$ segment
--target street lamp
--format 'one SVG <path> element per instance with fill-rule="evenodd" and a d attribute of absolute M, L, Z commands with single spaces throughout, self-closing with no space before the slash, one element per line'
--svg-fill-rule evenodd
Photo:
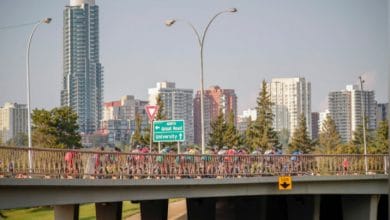
<path fill-rule="evenodd" d="M 43 23 L 45 24 L 49 24 L 50 23 L 52 19 L 50 18 L 45 18 L 41 20 L 35 23 L 35 24 L 28 40 L 27 50 L 26 59 L 26 67 L 27 83 L 26 81 L 27 87 L 27 104 L 28 116 L 28 145 L 29 149 L 28 154 L 29 164 L 29 168 L 30 174 L 32 171 L 32 154 L 31 150 L 32 146 L 31 131 L 31 118 L 30 97 L 30 50 L 31 42 L 34 34 L 38 26 Z"/>
<path fill-rule="evenodd" d="M 204 118 L 204 84 L 203 57 L 203 49 L 205 37 L 208 30 L 212 22 L 220 15 L 226 13 L 233 13 L 237 12 L 237 8 L 231 8 L 220 12 L 213 16 L 209 22 L 201 35 L 199 33 L 192 23 L 183 20 L 194 32 L 197 38 L 200 50 L 200 83 L 201 87 L 200 91 L 201 113 L 201 138 L 202 154 L 206 153 L 205 152 L 205 139 Z M 181 20 L 174 19 L 170 19 L 165 22 L 166 26 L 170 27 L 178 21 L 183 21 Z"/>
<path fill-rule="evenodd" d="M 367 159 L 366 154 L 367 156 L 367 151 L 366 134 L 366 129 L 365 112 L 364 96 L 363 91 L 363 83 L 366 81 L 362 80 L 362 77 L 360 76 L 359 75 L 360 87 L 361 103 L 362 121 L 363 119 L 362 125 L 363 123 L 363 135 L 364 151 L 364 155 L 365 171 L 366 175 L 368 172 L 368 168 Z"/>

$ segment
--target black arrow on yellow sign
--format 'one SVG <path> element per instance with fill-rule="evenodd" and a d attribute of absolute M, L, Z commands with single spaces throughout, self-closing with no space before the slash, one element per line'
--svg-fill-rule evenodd
<path fill-rule="evenodd" d="M 292 180 L 291 176 L 279 176 L 278 180 L 279 190 L 292 190 Z"/>
<path fill-rule="evenodd" d="M 289 186 L 291 185 L 285 182 L 281 183 L 283 184 L 279 184 L 285 189 Z"/>

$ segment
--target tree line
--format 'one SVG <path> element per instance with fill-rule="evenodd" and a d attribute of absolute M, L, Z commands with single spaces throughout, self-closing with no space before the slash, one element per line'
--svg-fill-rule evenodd
<path fill-rule="evenodd" d="M 291 153 L 297 151 L 304 153 L 339 154 L 359 154 L 363 153 L 363 125 L 361 124 L 354 133 L 352 141 L 348 143 L 343 143 L 336 127 L 334 120 L 328 115 L 325 120 L 320 131 L 318 140 L 311 140 L 309 134 L 305 117 L 302 113 L 299 117 L 298 127 L 292 133 L 291 138 L 288 130 L 275 131 L 273 127 L 274 119 L 274 115 L 272 109 L 273 104 L 267 88 L 267 83 L 263 80 L 256 102 L 256 106 L 257 118 L 253 122 L 251 118 L 247 118 L 247 128 L 242 135 L 235 126 L 235 117 L 234 113 L 230 111 L 226 113 L 220 110 L 217 118 L 210 123 L 211 129 L 208 145 L 213 146 L 245 147 L 249 150 L 261 149 L 263 152 L 270 149 L 284 147 L 286 153 Z M 77 148 L 81 147 L 81 137 L 78 132 L 77 115 L 70 107 L 59 107 L 51 110 L 37 109 L 33 110 L 32 117 L 32 136 L 33 146 L 37 146 L 47 148 Z M 368 153 L 377 153 L 384 154 L 388 153 L 389 141 L 389 130 L 388 121 L 382 121 L 376 130 L 369 130 L 366 125 L 367 149 Z M 137 113 L 135 120 L 135 130 L 132 136 L 130 145 L 134 146 L 138 145 L 149 145 L 150 139 L 150 127 L 142 129 L 142 117 Z M 27 134 L 21 133 L 6 142 L 7 145 L 16 146 L 27 146 Z M 160 95 L 158 95 L 156 101 L 159 108 L 156 116 L 156 120 L 166 120 L 167 118 L 164 112 L 164 104 Z"/>

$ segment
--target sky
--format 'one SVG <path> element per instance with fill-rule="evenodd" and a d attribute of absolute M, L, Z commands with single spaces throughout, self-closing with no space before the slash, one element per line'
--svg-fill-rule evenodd
<path fill-rule="evenodd" d="M 375 91 L 377 102 L 387 102 L 389 80 L 388 9 L 387 0 L 240 0 L 145 0 L 139 1 L 117 0 L 96 0 L 100 12 L 100 59 L 104 69 L 104 101 L 119 100 L 122 95 L 134 95 L 139 99 L 148 100 L 147 88 L 152 88 L 160 81 L 174 81 L 177 88 L 185 88 L 196 89 L 200 88 L 200 66 L 199 49 L 194 33 L 184 22 L 178 22 L 171 27 L 165 27 L 164 20 L 173 18 L 191 22 L 201 33 L 213 15 L 228 8 L 236 7 L 239 11 L 234 14 L 223 14 L 217 18 L 208 31 L 204 44 L 204 66 L 205 88 L 215 85 L 228 89 L 235 89 L 238 99 L 239 112 L 255 107 L 262 80 L 269 81 L 273 78 L 286 77 L 305 77 L 312 85 L 312 111 L 324 111 L 327 107 L 328 92 L 343 90 L 347 84 L 358 84 L 358 76 L 362 75 L 365 81 L 364 87 Z M 0 107 L 6 102 L 26 103 L 26 47 L 28 37 L 34 25 L 12 28 L 1 28 L 8 26 L 34 22 L 46 17 L 54 18 L 50 25 L 40 25 L 34 36 L 31 47 L 31 108 L 44 108 L 49 109 L 60 105 L 60 91 L 62 87 L 62 42 L 63 10 L 70 0 L 0 0 Z"/>

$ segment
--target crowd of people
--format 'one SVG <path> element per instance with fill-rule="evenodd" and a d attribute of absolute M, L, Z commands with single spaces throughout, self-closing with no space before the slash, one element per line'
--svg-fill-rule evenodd
<path fill-rule="evenodd" d="M 220 178 L 227 177 L 236 177 L 260 175 L 273 175 L 282 172 L 303 172 L 303 167 L 299 160 L 295 157 L 280 157 L 276 158 L 268 157 L 253 157 L 261 155 L 282 155 L 281 151 L 276 148 L 272 148 L 263 153 L 259 147 L 251 152 L 244 148 L 230 147 L 224 146 L 220 148 L 216 147 L 206 147 L 205 154 L 201 154 L 200 148 L 194 147 L 185 147 L 183 152 L 177 153 L 176 149 L 169 147 L 163 147 L 159 152 L 155 149 L 151 151 L 149 147 L 138 145 L 129 152 L 122 152 L 118 147 L 111 150 L 107 150 L 102 147 L 99 151 L 92 154 L 83 154 L 77 155 L 76 151 L 70 151 L 65 154 L 66 168 L 66 173 L 70 176 L 83 173 L 83 178 L 184 178 L 191 178 L 214 177 Z"/>
<path fill-rule="evenodd" d="M 299 150 L 287 155 L 282 153 L 280 149 L 273 147 L 263 152 L 259 147 L 251 151 L 246 148 L 230 147 L 226 146 L 220 147 L 206 147 L 204 155 L 198 147 L 185 147 L 178 153 L 176 148 L 165 146 L 158 152 L 156 148 L 150 150 L 149 146 L 138 145 L 131 150 L 125 152 L 118 148 L 107 148 L 101 147 L 97 149 L 61 151 L 52 152 L 52 156 L 46 155 L 39 156 L 39 151 L 34 153 L 34 157 L 39 163 L 33 161 L 33 172 L 44 175 L 48 178 L 73 178 L 96 179 L 102 178 L 125 179 L 156 178 L 214 178 L 289 175 L 315 175 L 319 173 L 320 160 L 312 156 L 303 155 Z M 331 172 L 345 175 L 350 172 L 350 161 L 346 158 L 337 157 L 333 162 L 327 162 L 331 167 L 327 168 Z M 28 169 L 20 170 L 23 166 L 16 164 L 14 160 L 9 160 L 8 166 L 0 166 L 0 171 L 16 176 L 26 176 Z M 0 164 L 5 165 L 1 160 Z"/>

